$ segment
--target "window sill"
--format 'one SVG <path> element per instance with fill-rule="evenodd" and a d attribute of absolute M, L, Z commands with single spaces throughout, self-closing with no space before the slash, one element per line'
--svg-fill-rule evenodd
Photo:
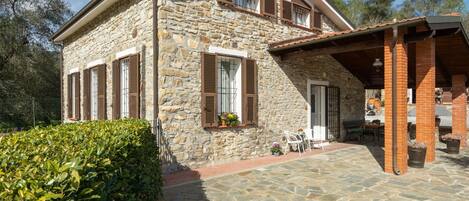
<path fill-rule="evenodd" d="M 283 19 L 281 20 L 283 24 L 294 27 L 307 31 L 312 32 L 318 34 L 322 34 L 322 30 L 315 27 L 311 28 L 306 27 L 299 25 L 295 24 L 292 22 L 288 20 Z"/>
<path fill-rule="evenodd" d="M 238 126 L 220 126 L 210 127 L 206 127 L 203 129 L 210 130 L 236 130 L 252 128 L 258 127 L 255 125 L 240 125 Z"/>

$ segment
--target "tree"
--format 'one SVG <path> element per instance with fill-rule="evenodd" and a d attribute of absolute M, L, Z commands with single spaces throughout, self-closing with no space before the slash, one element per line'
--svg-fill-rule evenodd
<path fill-rule="evenodd" d="M 49 121 L 52 119 L 59 119 L 60 103 L 60 94 L 59 59 L 58 48 L 49 41 L 49 39 L 57 28 L 72 14 L 67 5 L 61 0 L 0 0 L 0 106 L 0 124 L 7 124 L 13 126 L 28 126 L 32 124 L 32 100 L 37 100 L 35 105 L 37 114 L 36 119 L 44 121 Z"/>
<path fill-rule="evenodd" d="M 396 17 L 400 18 L 400 19 L 419 16 L 434 16 L 447 14 L 455 12 L 463 13 L 465 8 L 464 0 L 406 0 L 398 7 L 400 7 L 399 11 L 396 13 Z"/>
<path fill-rule="evenodd" d="M 361 24 L 374 24 L 379 23 L 392 19 L 393 13 L 393 9 L 392 7 L 394 0 L 365 0 L 364 3 L 363 15 Z"/>

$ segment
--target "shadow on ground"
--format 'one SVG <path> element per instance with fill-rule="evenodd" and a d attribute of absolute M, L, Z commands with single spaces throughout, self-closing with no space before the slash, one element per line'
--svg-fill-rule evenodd
<path fill-rule="evenodd" d="M 200 175 L 195 171 L 187 170 L 189 171 L 184 171 L 184 174 L 188 174 L 192 175 L 191 177 L 195 175 L 199 175 L 199 179 L 184 184 L 166 187 L 163 188 L 164 198 L 165 201 L 207 201 L 209 200 L 206 195 L 206 191 L 202 181 L 200 179 Z"/>

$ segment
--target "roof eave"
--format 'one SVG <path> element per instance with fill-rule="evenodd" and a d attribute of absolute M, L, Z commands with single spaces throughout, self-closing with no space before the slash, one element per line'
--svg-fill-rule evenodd
<path fill-rule="evenodd" d="M 54 40 L 58 37 L 69 28 L 73 25 L 84 16 L 103 1 L 105 0 L 92 0 L 87 4 L 77 13 L 68 20 L 59 30 L 54 33 L 50 39 L 55 42 L 59 42 Z"/>
<path fill-rule="evenodd" d="M 424 22 L 426 18 L 420 18 L 415 20 L 401 23 L 397 24 L 392 24 L 376 28 L 359 31 L 354 32 L 347 34 L 345 34 L 329 37 L 322 39 L 315 40 L 297 44 L 290 46 L 283 47 L 277 48 L 270 48 L 268 51 L 272 53 L 278 52 L 289 49 L 294 48 L 310 45 L 318 43 L 330 41 L 344 38 L 353 36 L 357 36 L 381 31 L 391 28 L 396 25 L 400 27 L 405 26 L 409 26 L 417 24 Z"/>

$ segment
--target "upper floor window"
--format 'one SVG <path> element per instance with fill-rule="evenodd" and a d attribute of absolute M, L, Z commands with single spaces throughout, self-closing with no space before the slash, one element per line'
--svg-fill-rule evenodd
<path fill-rule="evenodd" d="M 235 5 L 245 9 L 249 10 L 253 12 L 259 13 L 260 11 L 260 0 L 234 0 L 234 3 Z"/>
<path fill-rule="evenodd" d="M 293 20 L 295 24 L 305 27 L 309 27 L 310 17 L 310 10 L 307 9 L 299 6 L 294 6 L 293 13 Z"/>

